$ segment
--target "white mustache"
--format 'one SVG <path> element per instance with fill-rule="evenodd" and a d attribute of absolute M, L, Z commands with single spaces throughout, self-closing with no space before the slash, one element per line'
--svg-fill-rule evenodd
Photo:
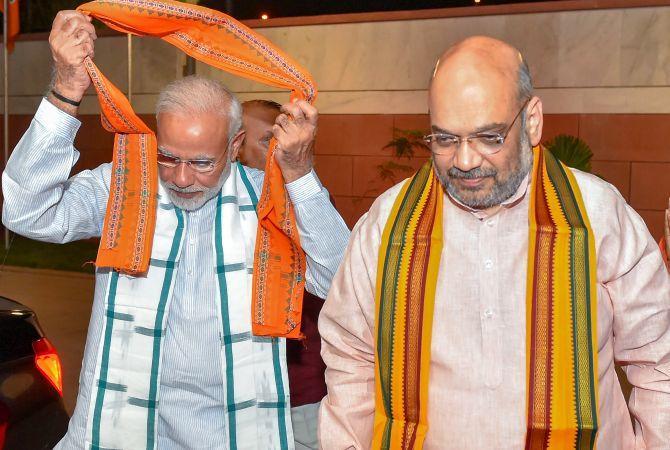
<path fill-rule="evenodd" d="M 206 190 L 205 189 L 197 187 L 189 187 L 181 188 L 171 183 L 165 183 L 165 186 L 170 189 L 177 192 L 186 193 L 192 193 L 203 192 Z"/>

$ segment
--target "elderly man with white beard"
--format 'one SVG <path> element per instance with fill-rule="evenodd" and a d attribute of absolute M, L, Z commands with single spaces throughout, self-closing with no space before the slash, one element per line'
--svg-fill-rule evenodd
<path fill-rule="evenodd" d="M 284 339 L 258 337 L 238 330 L 251 320 L 249 281 L 252 273 L 256 223 L 255 203 L 265 174 L 234 162 L 243 138 L 240 103 L 221 83 L 195 76 L 174 81 L 161 92 L 157 104 L 158 170 L 160 185 L 152 258 L 146 277 L 130 277 L 103 267 L 96 270 L 96 287 L 77 401 L 67 434 L 56 448 L 136 448 L 148 439 L 158 448 L 293 448 Z M 72 145 L 80 123 L 76 118 L 77 106 L 91 82 L 82 61 L 93 54 L 95 31 L 88 18 L 74 11 L 60 12 L 54 23 L 50 41 L 56 71 L 53 84 L 25 135 L 15 149 L 3 175 L 3 222 L 12 230 L 33 239 L 61 243 L 100 236 L 109 195 L 112 166 L 107 164 L 69 176 L 79 154 Z M 314 294 L 325 297 L 346 245 L 349 232 L 312 169 L 312 151 L 318 112 L 306 102 L 286 104 L 273 129 L 280 149 L 275 154 L 295 210 L 302 245 L 307 257 L 306 286 Z M 149 397 L 138 395 L 136 386 L 151 386 Z M 145 324 L 149 309 L 157 319 L 150 329 Z M 157 249 L 179 257 L 162 259 L 154 255 Z M 147 370 L 134 370 L 146 360 Z"/>

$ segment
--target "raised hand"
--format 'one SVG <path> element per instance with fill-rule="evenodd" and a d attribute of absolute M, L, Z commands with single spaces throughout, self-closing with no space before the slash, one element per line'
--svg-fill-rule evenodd
<path fill-rule="evenodd" d="M 273 127 L 273 133 L 278 142 L 275 151 L 275 158 L 281 170 L 286 184 L 294 181 L 310 172 L 313 165 L 313 148 L 317 130 L 318 112 L 314 107 L 304 100 L 299 100 L 292 103 L 288 103 L 282 106 L 282 113 L 277 118 Z"/>
<path fill-rule="evenodd" d="M 94 42 L 97 36 L 90 17 L 73 10 L 66 10 L 59 12 L 54 20 L 49 38 L 49 42 L 52 54 L 54 66 L 54 73 L 52 83 L 52 87 L 59 95 L 75 102 L 80 102 L 91 81 L 84 65 L 84 58 L 94 56 Z M 50 100 L 60 107 L 70 105 L 50 95 Z"/>

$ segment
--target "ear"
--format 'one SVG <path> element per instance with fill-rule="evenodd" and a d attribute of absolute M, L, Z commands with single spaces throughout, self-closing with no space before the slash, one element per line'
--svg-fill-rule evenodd
<path fill-rule="evenodd" d="M 239 155 L 239 151 L 246 136 L 246 131 L 242 128 L 235 136 L 232 141 L 230 145 L 230 153 L 229 157 L 230 161 L 237 161 Z"/>
<path fill-rule="evenodd" d="M 535 96 L 531 98 L 527 107 L 526 122 L 526 128 L 531 145 L 534 147 L 540 144 L 542 135 L 543 125 L 543 107 L 540 98 Z"/>

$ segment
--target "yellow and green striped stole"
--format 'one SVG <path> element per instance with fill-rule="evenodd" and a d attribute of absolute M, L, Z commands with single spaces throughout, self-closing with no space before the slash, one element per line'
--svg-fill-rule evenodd
<path fill-rule="evenodd" d="M 527 426 L 526 449 L 594 449 L 597 428 L 596 265 L 594 240 L 578 186 L 571 172 L 548 152 L 535 148 L 529 216 L 529 242 L 527 290 Z M 375 395 L 376 403 L 373 442 L 373 449 L 421 449 L 428 429 L 427 410 L 432 324 L 436 285 L 442 247 L 442 211 L 443 191 L 429 161 L 400 191 L 385 226 L 380 247 L 376 290 Z"/>

